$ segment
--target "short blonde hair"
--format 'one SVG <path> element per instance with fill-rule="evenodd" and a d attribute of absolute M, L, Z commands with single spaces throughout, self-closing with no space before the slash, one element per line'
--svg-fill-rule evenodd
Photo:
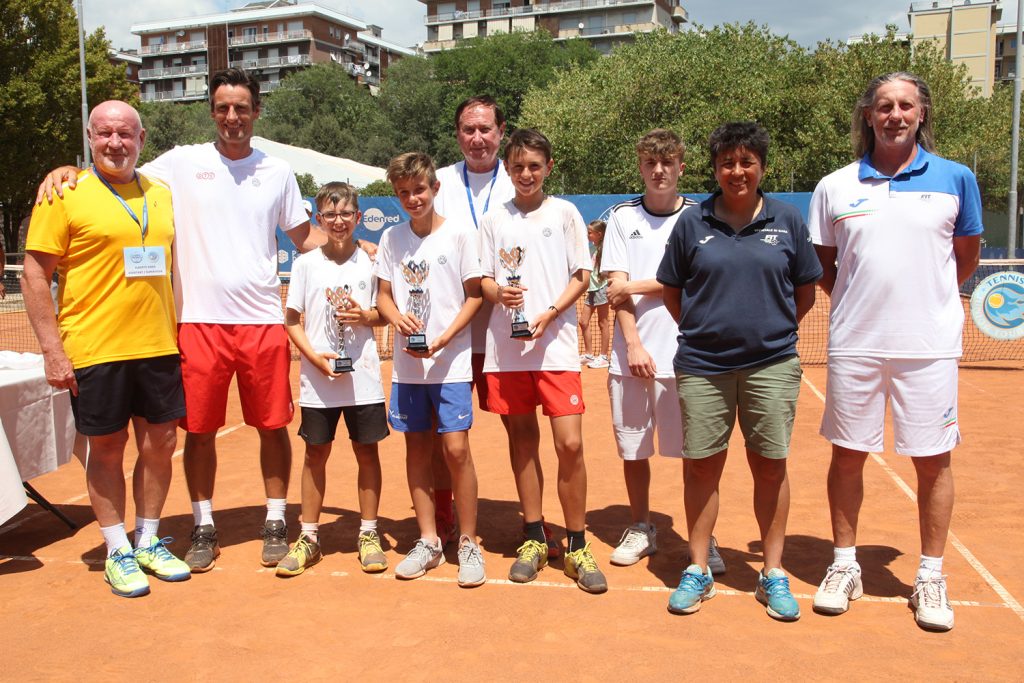
<path fill-rule="evenodd" d="M 671 130 L 663 129 L 653 129 L 643 136 L 636 144 L 636 151 L 638 156 L 649 156 L 661 159 L 677 158 L 682 162 L 685 156 L 686 148 L 680 136 Z"/>
<path fill-rule="evenodd" d="M 437 181 L 435 164 L 430 156 L 422 152 L 407 152 L 394 157 L 388 164 L 386 177 L 389 182 L 393 184 L 398 181 L 410 178 L 425 178 L 430 185 L 434 185 Z"/>

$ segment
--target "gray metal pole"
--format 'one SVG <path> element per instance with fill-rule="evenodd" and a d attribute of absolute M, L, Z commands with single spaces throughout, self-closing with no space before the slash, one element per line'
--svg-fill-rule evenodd
<path fill-rule="evenodd" d="M 1008 258 L 1015 258 L 1017 242 L 1018 216 L 1017 188 L 1018 182 L 1018 166 L 1020 135 L 1020 119 L 1022 76 L 1022 65 L 1024 65 L 1024 45 L 1022 45 L 1022 28 L 1024 28 L 1024 0 L 1018 0 L 1014 86 L 1010 185 L 1008 201 L 1009 220 L 1008 245 Z"/>
<path fill-rule="evenodd" d="M 91 156 L 87 132 L 88 110 L 85 56 L 84 32 L 83 19 L 83 7 L 82 0 L 78 0 L 77 4 L 78 26 L 78 32 L 81 92 L 82 135 L 85 166 L 88 166 L 91 162 Z"/>

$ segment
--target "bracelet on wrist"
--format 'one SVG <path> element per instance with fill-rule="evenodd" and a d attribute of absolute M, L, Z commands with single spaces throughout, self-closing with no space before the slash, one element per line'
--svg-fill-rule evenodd
<path fill-rule="evenodd" d="M 556 306 L 552 305 L 548 307 L 548 310 L 551 310 L 555 312 L 557 316 L 559 313 L 559 312 Z"/>

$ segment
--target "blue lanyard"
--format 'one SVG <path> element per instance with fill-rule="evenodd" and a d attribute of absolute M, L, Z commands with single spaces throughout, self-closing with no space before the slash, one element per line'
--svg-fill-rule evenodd
<path fill-rule="evenodd" d="M 473 222 L 475 227 L 479 227 L 475 211 L 474 203 L 470 188 L 468 176 L 467 164 L 464 162 L 462 173 L 464 184 Z M 483 213 L 486 214 L 489 208 L 489 204 L 500 165 L 500 161 L 496 163 L 492 173 L 492 177 L 489 186 L 488 194 L 484 206 Z"/>
<path fill-rule="evenodd" d="M 141 229 L 142 245 L 145 248 L 145 240 L 148 233 L 148 206 L 145 192 L 142 187 L 137 172 L 133 172 L 134 179 L 143 199 L 143 213 L 141 222 L 132 209 L 113 187 L 98 171 L 94 164 L 92 167 L 93 172 L 118 200 L 122 206 Z"/>

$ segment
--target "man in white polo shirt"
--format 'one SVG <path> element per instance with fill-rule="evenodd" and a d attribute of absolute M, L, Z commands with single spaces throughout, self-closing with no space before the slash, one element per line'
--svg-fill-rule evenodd
<path fill-rule="evenodd" d="M 814 598 L 815 611 L 841 615 L 862 592 L 861 570 L 856 558 L 857 523 L 863 498 L 863 468 L 869 452 L 882 452 L 885 403 L 891 403 L 896 453 L 912 457 L 916 472 L 921 544 L 920 564 L 910 602 L 920 627 L 948 631 L 954 623 L 941 564 L 954 501 L 951 450 L 961 441 L 957 420 L 957 376 L 964 316 L 958 288 L 978 266 L 982 225 L 980 193 L 975 177 L 968 168 L 935 155 L 931 126 L 933 114 L 929 87 L 919 77 L 900 71 L 875 78 L 854 107 L 852 136 L 858 160 L 824 178 L 815 190 L 810 207 L 809 228 L 824 270 L 821 286 L 831 297 L 827 395 L 821 433 L 833 444 L 828 489 L 834 540 L 834 560 Z"/>

